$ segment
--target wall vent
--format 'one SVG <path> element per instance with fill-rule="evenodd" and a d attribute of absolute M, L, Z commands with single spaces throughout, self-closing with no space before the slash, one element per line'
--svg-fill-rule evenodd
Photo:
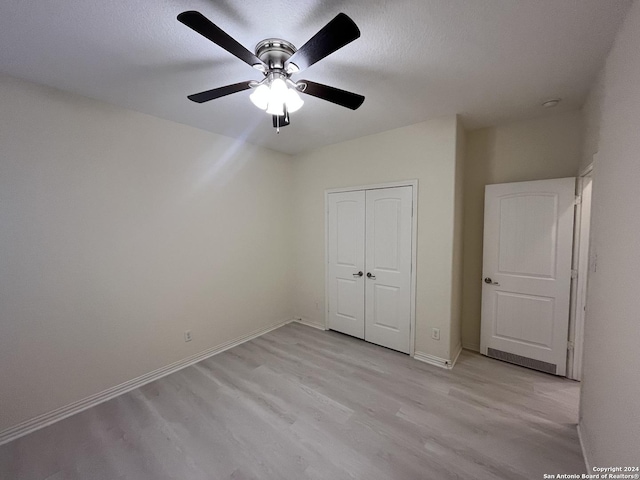
<path fill-rule="evenodd" d="M 498 350 L 492 348 L 488 348 L 487 356 L 529 368 L 556 375 L 557 370 L 557 365 L 510 353 Z"/>

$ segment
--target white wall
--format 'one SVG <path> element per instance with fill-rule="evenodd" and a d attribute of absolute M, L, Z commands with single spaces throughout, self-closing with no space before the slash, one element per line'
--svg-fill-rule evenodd
<path fill-rule="evenodd" d="M 586 316 L 580 430 L 590 466 L 638 466 L 640 459 L 640 297 L 639 293 L 640 271 L 640 142 L 640 13 L 640 3 L 636 1 L 629 12 L 606 63 L 602 81 L 602 92 L 593 94 L 601 103 L 586 110 L 590 124 L 600 124 L 596 148 L 591 136 L 585 150 L 598 151 L 593 177 L 592 221 L 591 225 L 592 253 L 597 255 L 597 269 L 590 272 Z M 601 111 L 601 120 L 595 116 Z"/>
<path fill-rule="evenodd" d="M 575 176 L 580 162 L 583 124 L 580 112 L 568 112 L 538 119 L 515 122 L 500 126 L 475 130 L 467 133 L 464 179 L 464 261 L 462 323 L 462 338 L 464 347 L 479 351 L 481 302 L 484 208 L 484 186 L 490 184 L 537 180 Z"/>
<path fill-rule="evenodd" d="M 199 130 L 6 77 L 0 77 L 0 366 L 0 431 L 41 413 L 46 412 L 240 336 L 291 318 L 292 174 L 290 157 Z M 185 344 L 182 331 L 192 329 L 193 341 Z"/>
<path fill-rule="evenodd" d="M 451 117 L 418 124 L 333 145 L 298 156 L 294 165 L 294 190 L 295 206 L 294 219 L 296 254 L 295 279 L 295 296 L 296 314 L 309 322 L 325 325 L 325 273 L 324 190 L 331 188 L 364 185 L 415 179 L 419 180 L 417 270 L 416 350 L 445 359 L 451 359 L 451 339 L 454 214 L 457 118 Z M 432 327 L 441 328 L 441 341 L 431 340 L 430 332 Z"/>

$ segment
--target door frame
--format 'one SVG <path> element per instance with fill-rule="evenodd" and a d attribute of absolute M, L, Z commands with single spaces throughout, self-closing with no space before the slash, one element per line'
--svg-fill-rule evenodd
<path fill-rule="evenodd" d="M 572 268 L 575 273 L 572 283 L 571 296 L 572 296 L 568 335 L 569 347 L 567 359 L 567 378 L 580 381 L 582 374 L 582 367 L 584 334 L 585 310 L 579 307 L 586 304 L 587 287 L 590 262 L 590 256 L 589 251 L 584 251 L 586 244 L 581 239 L 583 217 L 582 198 L 586 179 L 591 178 L 593 194 L 593 170 L 596 154 L 594 160 L 579 173 L 576 186 L 576 207 L 574 227 L 573 261 Z M 586 232 L 590 237 L 590 232 Z"/>
<path fill-rule="evenodd" d="M 328 215 L 329 211 L 328 194 L 365 190 L 370 190 L 408 186 L 412 186 L 412 224 L 411 247 L 411 267 L 410 306 L 410 350 L 409 354 L 412 358 L 415 353 L 415 341 L 416 299 L 416 280 L 417 276 L 416 269 L 417 250 L 418 180 L 414 179 L 412 180 L 380 183 L 376 184 L 334 188 L 326 189 L 324 193 L 325 217 L 325 302 L 324 317 L 324 327 L 328 330 L 329 300 L 328 292 L 329 290 L 329 273 L 327 267 L 329 263 L 329 250 L 328 246 L 329 238 L 329 222 Z"/>

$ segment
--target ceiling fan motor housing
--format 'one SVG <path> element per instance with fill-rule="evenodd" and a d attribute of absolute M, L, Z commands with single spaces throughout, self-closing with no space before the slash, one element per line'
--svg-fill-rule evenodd
<path fill-rule="evenodd" d="M 293 44 L 284 40 L 275 38 L 269 38 L 258 43 L 255 50 L 256 56 L 266 64 L 269 70 L 285 70 L 285 63 L 297 50 Z"/>

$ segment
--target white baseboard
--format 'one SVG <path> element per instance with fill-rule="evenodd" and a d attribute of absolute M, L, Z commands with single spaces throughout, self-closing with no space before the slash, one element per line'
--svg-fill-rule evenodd
<path fill-rule="evenodd" d="M 453 366 L 451 361 L 443 358 L 421 352 L 415 351 L 413 359 L 429 364 L 437 366 L 441 368 L 447 369 L 451 369 Z"/>
<path fill-rule="evenodd" d="M 577 428 L 577 430 L 580 444 L 585 464 L 586 470 L 587 468 L 587 473 L 592 473 L 592 471 L 587 452 L 581 429 L 581 427 L 578 423 Z"/>
<path fill-rule="evenodd" d="M 321 330 L 325 331 L 328 329 L 323 325 L 319 324 L 308 320 L 303 318 L 296 318 L 294 321 L 303 325 Z"/>
<path fill-rule="evenodd" d="M 462 348 L 473 351 L 478 352 L 480 352 L 480 345 L 471 343 L 463 342 L 462 344 Z"/>
<path fill-rule="evenodd" d="M 274 330 L 296 319 L 289 319 L 268 327 L 259 329 L 247 334 L 168 365 L 103 391 L 67 405 L 35 417 L 0 432 L 0 445 L 4 444 L 92 407 L 123 394 L 182 369 Z"/>

